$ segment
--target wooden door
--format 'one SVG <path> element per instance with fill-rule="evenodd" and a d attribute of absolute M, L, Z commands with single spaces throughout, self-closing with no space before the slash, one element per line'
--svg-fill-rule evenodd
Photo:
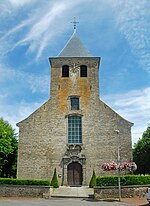
<path fill-rule="evenodd" d="M 73 186 L 77 186 L 82 185 L 82 165 L 78 163 L 75 162 L 68 165 L 68 173 L 67 175 L 68 185 Z"/>

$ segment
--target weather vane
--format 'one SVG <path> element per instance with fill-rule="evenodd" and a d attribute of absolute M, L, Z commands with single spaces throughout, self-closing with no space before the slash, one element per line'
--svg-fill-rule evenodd
<path fill-rule="evenodd" d="M 76 32 L 76 27 L 77 23 L 80 23 L 76 21 L 76 17 L 74 17 L 74 21 L 70 23 L 73 23 L 74 25 L 74 32 Z"/>

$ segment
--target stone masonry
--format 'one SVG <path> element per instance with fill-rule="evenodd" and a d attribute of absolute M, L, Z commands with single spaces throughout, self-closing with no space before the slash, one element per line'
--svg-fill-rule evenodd
<path fill-rule="evenodd" d="M 56 168 L 60 185 L 68 185 L 67 177 L 68 164 L 76 162 L 82 165 L 82 175 L 83 176 L 82 185 L 88 185 L 92 174 L 94 168 L 96 175 L 106 175 L 100 170 L 100 165 L 107 161 L 112 161 L 117 159 L 117 155 L 118 143 L 120 146 L 120 155 L 122 161 L 130 161 L 131 157 L 131 127 L 133 124 L 123 118 L 114 111 L 102 101 L 99 98 L 99 69 L 100 57 L 59 57 L 50 58 L 51 70 L 51 84 L 50 99 L 28 117 L 16 125 L 19 126 L 19 145 L 18 160 L 17 177 L 20 179 L 51 179 L 55 168 Z M 67 138 L 68 136 L 68 115 L 78 115 L 82 117 L 82 144 L 68 144 Z M 80 110 L 70 110 L 70 96 L 76 96 L 80 97 Z M 62 65 L 69 65 L 69 77 L 62 77 Z M 80 65 L 87 65 L 87 77 L 80 77 Z M 118 134 L 114 131 L 119 130 Z"/>

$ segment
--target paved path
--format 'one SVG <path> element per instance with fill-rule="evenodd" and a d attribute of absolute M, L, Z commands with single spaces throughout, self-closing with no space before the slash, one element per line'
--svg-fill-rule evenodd
<path fill-rule="evenodd" d="M 129 204 L 121 202 L 112 202 L 100 201 L 96 201 L 80 199 L 49 199 L 51 200 L 40 199 L 22 200 L 16 200 L 12 199 L 8 200 L 8 199 L 6 200 L 0 200 L 0 206 L 101 206 L 131 206 L 131 204 Z"/>

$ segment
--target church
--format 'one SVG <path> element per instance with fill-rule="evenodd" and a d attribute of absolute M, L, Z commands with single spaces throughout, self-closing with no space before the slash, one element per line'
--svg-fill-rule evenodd
<path fill-rule="evenodd" d="M 85 47 L 78 36 L 75 28 L 71 37 L 58 56 L 49 58 L 51 69 L 51 80 L 50 99 L 25 119 L 18 123 L 19 131 L 19 146 L 18 155 L 17 178 L 22 179 L 52 179 L 55 167 L 58 177 L 59 185 L 74 186 L 89 185 L 89 183 L 94 169 L 97 176 L 102 175 L 107 175 L 111 173 L 104 174 L 101 169 L 101 165 L 106 162 L 117 160 L 118 150 L 121 161 L 130 161 L 132 157 L 131 132 L 132 123 L 126 120 L 114 111 L 99 98 L 99 77 L 100 57 L 94 57 Z"/>

